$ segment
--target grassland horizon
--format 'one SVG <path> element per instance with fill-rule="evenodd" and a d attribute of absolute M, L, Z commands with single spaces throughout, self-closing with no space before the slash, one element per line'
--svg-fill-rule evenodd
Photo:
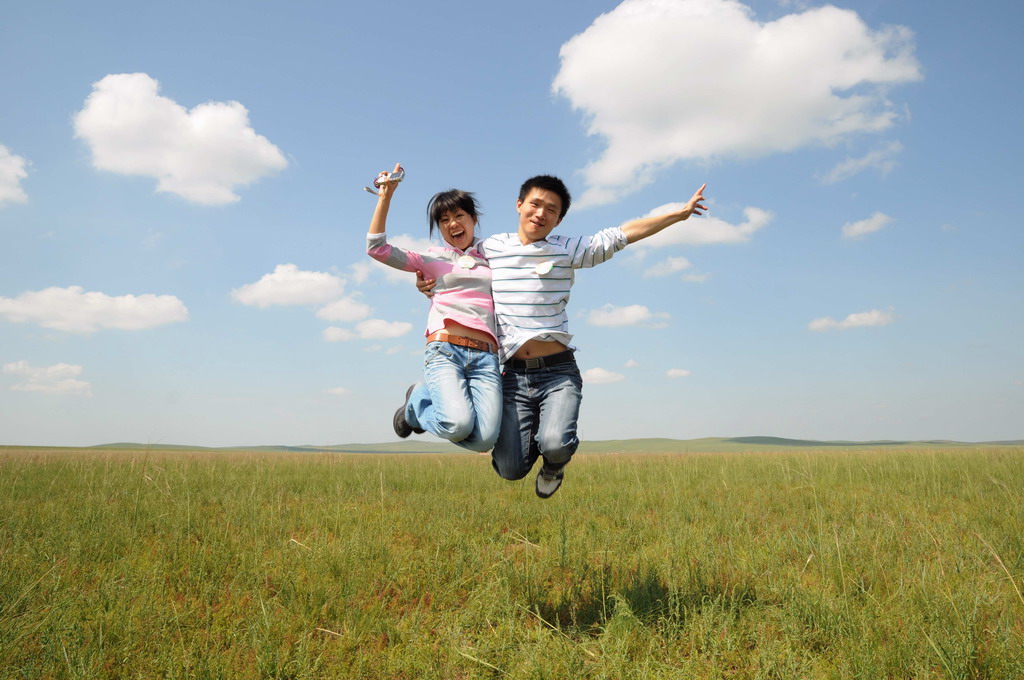
<path fill-rule="evenodd" d="M 759 435 L 731 437 L 705 437 L 689 439 L 659 438 L 637 438 L 613 440 L 581 440 L 578 453 L 692 453 L 778 451 L 796 449 L 852 449 L 873 448 L 898 449 L 987 447 L 994 446 L 1024 446 L 1024 439 L 969 442 L 937 439 L 919 440 L 816 440 Z M 428 435 L 404 440 L 323 445 L 258 444 L 254 445 L 204 446 L 191 444 L 171 443 L 114 442 L 80 446 L 55 446 L 35 444 L 0 444 L 0 451 L 30 449 L 176 451 L 323 452 L 366 453 L 465 453 L 464 449 Z"/>
<path fill-rule="evenodd" d="M 16 678 L 1024 678 L 1024 446 L 838 446 L 778 448 L 730 442 L 736 448 L 684 453 L 582 453 L 569 466 L 564 488 L 546 502 L 534 497 L 531 478 L 512 484 L 496 477 L 486 457 L 471 455 L 375 455 L 274 451 L 0 448 L 0 669 Z"/>

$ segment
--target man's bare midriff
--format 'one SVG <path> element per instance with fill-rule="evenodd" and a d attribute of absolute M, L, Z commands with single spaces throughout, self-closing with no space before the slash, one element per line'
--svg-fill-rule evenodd
<path fill-rule="evenodd" d="M 554 354 L 565 351 L 569 348 L 560 342 L 554 341 L 529 340 L 523 344 L 513 356 L 514 359 L 524 359 L 548 356 Z"/>

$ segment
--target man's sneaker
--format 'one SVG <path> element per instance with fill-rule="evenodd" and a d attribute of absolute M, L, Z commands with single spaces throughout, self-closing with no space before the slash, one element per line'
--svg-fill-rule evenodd
<path fill-rule="evenodd" d="M 405 401 L 401 407 L 395 413 L 393 419 L 393 426 L 396 433 L 400 438 L 406 438 L 413 433 L 421 434 L 426 431 L 421 428 L 413 427 L 406 421 L 405 412 L 408 400 L 415 387 L 415 384 L 408 388 L 406 395 Z"/>
<path fill-rule="evenodd" d="M 564 468 L 552 471 L 542 466 L 536 478 L 535 489 L 537 496 L 543 499 L 548 498 L 556 492 L 560 486 L 562 482 L 564 474 Z"/>

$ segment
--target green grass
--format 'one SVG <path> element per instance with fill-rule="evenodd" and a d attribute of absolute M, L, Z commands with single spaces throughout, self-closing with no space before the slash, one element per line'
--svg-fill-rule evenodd
<path fill-rule="evenodd" d="M 0 677 L 12 678 L 1024 678 L 1024 447 L 972 449 L 815 449 L 754 454 L 582 455 L 571 463 L 563 489 L 547 502 L 533 496 L 532 479 L 510 484 L 496 477 L 486 457 L 463 455 L 383 455 L 16 451 L 0 452 Z"/>

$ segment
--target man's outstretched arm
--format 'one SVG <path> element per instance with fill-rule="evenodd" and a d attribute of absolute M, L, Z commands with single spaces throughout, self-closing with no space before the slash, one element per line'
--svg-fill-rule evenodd
<path fill-rule="evenodd" d="M 695 193 L 682 209 L 662 215 L 637 219 L 626 223 L 621 227 L 627 238 L 628 243 L 634 243 L 657 233 L 671 225 L 687 219 L 693 214 L 699 215 L 708 208 L 702 203 L 704 199 L 703 192 L 706 187 L 705 183 Z"/>

